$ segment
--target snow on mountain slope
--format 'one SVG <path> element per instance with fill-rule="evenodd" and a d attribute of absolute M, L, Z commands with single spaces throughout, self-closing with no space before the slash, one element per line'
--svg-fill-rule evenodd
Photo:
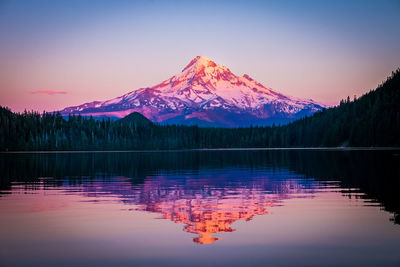
<path fill-rule="evenodd" d="M 138 89 L 116 98 L 106 101 L 96 101 L 77 106 L 66 108 L 60 112 L 64 115 L 75 114 L 101 116 L 123 117 L 134 111 L 139 112 L 153 121 L 163 123 L 211 125 L 232 127 L 254 125 L 266 125 L 274 123 L 286 123 L 292 120 L 309 115 L 322 109 L 322 106 L 310 100 L 304 100 L 284 95 L 255 81 L 246 74 L 241 77 L 234 74 L 226 67 L 217 64 L 207 57 L 197 56 L 178 74 L 152 87 Z"/>

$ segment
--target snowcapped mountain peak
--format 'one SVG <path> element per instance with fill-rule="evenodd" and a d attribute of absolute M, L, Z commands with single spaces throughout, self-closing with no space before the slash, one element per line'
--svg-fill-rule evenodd
<path fill-rule="evenodd" d="M 196 77 L 212 76 L 218 73 L 230 72 L 230 71 L 227 67 L 220 65 L 217 64 L 209 58 L 204 56 L 197 56 L 183 69 L 181 75 L 179 76 L 198 76 Z"/>
<path fill-rule="evenodd" d="M 300 116 L 305 116 L 323 108 L 311 100 L 304 100 L 284 95 L 271 89 L 256 81 L 246 74 L 239 76 L 235 75 L 225 66 L 217 64 L 209 58 L 204 56 L 197 56 L 178 74 L 152 87 L 138 89 L 116 98 L 103 102 L 97 101 L 74 107 L 70 107 L 61 111 L 62 114 L 84 114 L 96 116 L 107 116 L 122 117 L 132 112 L 139 112 L 155 122 L 185 123 L 185 121 L 204 121 L 212 125 L 216 123 L 224 126 L 241 126 L 251 124 L 267 124 L 273 122 L 289 121 Z"/>

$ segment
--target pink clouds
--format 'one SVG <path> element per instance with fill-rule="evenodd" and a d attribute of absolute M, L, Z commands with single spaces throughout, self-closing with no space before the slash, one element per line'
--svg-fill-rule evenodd
<path fill-rule="evenodd" d="M 31 94 L 43 94 L 52 95 L 63 94 L 67 94 L 67 92 L 66 91 L 62 91 L 48 90 L 35 90 L 37 91 L 32 91 Z"/>

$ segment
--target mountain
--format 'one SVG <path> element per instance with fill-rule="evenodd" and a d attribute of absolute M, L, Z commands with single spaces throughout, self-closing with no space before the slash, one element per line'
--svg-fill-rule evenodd
<path fill-rule="evenodd" d="M 96 120 L 82 116 L 74 116 L 64 119 L 60 113 L 46 113 L 40 114 L 36 112 L 12 113 L 9 109 L 0 107 L 0 150 L 127 150 L 216 148 L 317 147 L 344 147 L 348 146 L 361 147 L 400 147 L 400 68 L 375 90 L 351 101 L 349 97 L 338 106 L 318 112 L 309 117 L 300 119 L 283 126 L 236 128 L 208 128 L 168 125 L 151 124 L 147 126 L 139 125 L 135 122 L 140 115 L 136 113 L 127 118 L 127 123 L 109 120 Z"/>
<path fill-rule="evenodd" d="M 271 89 L 254 80 L 246 74 L 240 77 L 232 73 L 227 67 L 217 64 L 207 57 L 197 56 L 178 74 L 152 87 L 138 89 L 116 98 L 106 101 L 95 101 L 78 106 L 68 107 L 61 111 L 61 115 L 76 114 L 96 116 L 122 117 L 133 112 L 138 112 L 155 122 L 161 123 L 190 125 L 231 127 L 255 125 L 270 125 L 274 123 L 285 123 L 311 114 L 324 108 L 311 100 L 305 100 L 287 96 Z"/>

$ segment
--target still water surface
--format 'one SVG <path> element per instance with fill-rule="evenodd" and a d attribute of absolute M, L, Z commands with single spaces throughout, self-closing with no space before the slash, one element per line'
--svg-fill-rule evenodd
<path fill-rule="evenodd" d="M 301 151 L 202 151 L 160 152 L 0 154 L 0 266 L 71 266 L 84 265 L 107 266 L 228 266 L 322 266 L 400 266 L 400 220 L 399 215 L 400 151 Z"/>

